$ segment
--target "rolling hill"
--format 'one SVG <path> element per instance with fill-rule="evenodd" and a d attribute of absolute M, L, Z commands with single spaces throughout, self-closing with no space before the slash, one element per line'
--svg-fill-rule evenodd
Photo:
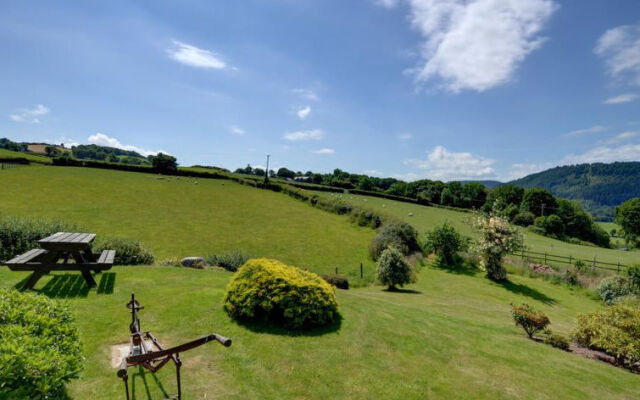
<path fill-rule="evenodd" d="M 611 164 L 597 163 L 557 167 L 527 176 L 509 183 L 526 188 L 540 187 L 549 190 L 556 196 L 569 199 L 579 200 L 585 209 L 591 213 L 598 220 L 611 221 L 613 217 L 613 208 L 631 198 L 640 197 L 640 162 L 616 162 Z"/>

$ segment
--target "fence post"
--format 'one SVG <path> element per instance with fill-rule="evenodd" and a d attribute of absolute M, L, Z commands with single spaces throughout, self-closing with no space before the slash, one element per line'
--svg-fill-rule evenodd
<path fill-rule="evenodd" d="M 593 266 L 594 270 L 596 267 L 596 255 L 594 255 Z"/>
<path fill-rule="evenodd" d="M 361 261 L 360 266 L 360 270 L 361 280 L 363 277 L 363 265 Z"/>
<path fill-rule="evenodd" d="M 338 267 L 335 267 L 335 274 L 338 275 Z"/>
<path fill-rule="evenodd" d="M 618 260 L 617 267 L 617 273 L 620 274 L 620 263 Z"/>
<path fill-rule="evenodd" d="M 569 259 L 569 264 L 570 266 L 573 265 L 572 262 L 572 257 L 570 254 Z"/>
<path fill-rule="evenodd" d="M 547 252 L 545 252 L 544 257 L 544 265 L 548 264 L 547 263 Z"/>

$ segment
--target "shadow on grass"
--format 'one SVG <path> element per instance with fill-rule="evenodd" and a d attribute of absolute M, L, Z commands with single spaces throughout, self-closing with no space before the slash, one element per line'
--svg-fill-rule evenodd
<path fill-rule="evenodd" d="M 393 288 L 387 288 L 382 291 L 384 291 L 390 293 L 409 294 L 422 294 L 422 292 L 414 289 Z"/>
<path fill-rule="evenodd" d="M 331 333 L 336 332 L 340 329 L 343 319 L 340 313 L 337 313 L 336 321 L 326 326 L 303 330 L 290 330 L 266 321 L 254 321 L 242 320 L 236 321 L 237 324 L 253 332 L 294 337 L 301 336 L 320 336 Z"/>
<path fill-rule="evenodd" d="M 154 373 L 148 372 L 142 367 L 140 366 L 137 373 L 131 375 L 131 391 L 132 395 L 131 398 L 132 400 L 141 399 L 152 400 L 153 398 L 150 391 L 149 384 L 147 380 L 147 374 L 151 374 L 154 382 L 159 389 L 162 393 L 164 399 L 173 398 L 166 391 L 159 379 L 155 375 Z M 142 383 L 144 391 L 144 396 L 142 397 L 137 396 L 136 391 L 137 382 L 139 379 Z"/>
<path fill-rule="evenodd" d="M 495 283 L 513 293 L 520 294 L 527 297 L 537 300 L 545 304 L 555 304 L 557 301 L 541 292 L 528 286 L 521 284 L 514 283 L 510 281 L 506 281 L 502 282 L 497 282 Z"/>
<path fill-rule="evenodd" d="M 81 274 L 68 273 L 70 274 L 59 274 L 53 275 L 49 281 L 40 289 L 33 289 L 33 292 L 39 293 L 51 298 L 68 298 L 87 297 L 89 293 L 90 289 Z M 112 294 L 114 290 L 116 275 L 115 273 L 103 273 L 97 289 L 97 294 Z M 31 276 L 29 276 L 16 284 L 14 288 L 20 291 L 25 291 L 25 285 Z"/>
<path fill-rule="evenodd" d="M 452 265 L 447 264 L 437 259 L 432 262 L 432 267 L 439 270 L 450 273 L 461 275 L 471 276 L 475 276 L 480 270 L 478 267 L 476 262 L 471 260 L 467 260 L 461 257 L 458 257 Z"/>

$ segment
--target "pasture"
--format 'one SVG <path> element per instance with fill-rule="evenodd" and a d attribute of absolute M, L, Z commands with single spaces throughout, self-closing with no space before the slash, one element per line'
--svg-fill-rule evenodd
<path fill-rule="evenodd" d="M 41 155 L 34 154 L 30 153 L 18 152 L 13 151 L 4 149 L 0 149 L 0 158 L 7 159 L 24 158 L 32 162 L 48 164 L 52 163 L 51 162 L 51 158 Z"/>
<path fill-rule="evenodd" d="M 0 172 L 0 214 L 55 219 L 78 223 L 87 230 L 102 236 L 119 236 L 139 239 L 151 248 L 158 263 L 169 258 L 179 259 L 186 256 L 203 256 L 222 252 L 243 251 L 257 257 L 261 256 L 277 258 L 287 263 L 322 273 L 335 272 L 335 267 L 355 281 L 359 279 L 360 263 L 364 263 L 365 281 L 372 282 L 375 265 L 368 257 L 368 246 L 375 232 L 368 228 L 354 226 L 345 218 L 316 209 L 279 193 L 251 188 L 226 180 L 162 177 L 149 174 L 85 168 L 32 166 Z"/>
<path fill-rule="evenodd" d="M 332 198 L 339 198 L 345 201 L 362 206 L 369 207 L 380 212 L 400 218 L 410 223 L 422 234 L 438 225 L 448 222 L 463 235 L 474 237 L 475 233 L 470 224 L 473 214 L 444 208 L 431 207 L 368 196 L 345 194 L 341 195 L 328 193 L 317 192 L 317 195 Z M 581 259 L 587 262 L 595 257 L 599 260 L 604 262 L 615 263 L 619 262 L 625 265 L 631 265 L 640 263 L 640 251 L 622 251 L 615 249 L 608 249 L 592 246 L 573 244 L 547 237 L 522 229 L 527 249 L 536 252 L 545 252 L 558 255 L 571 256 L 575 259 Z M 617 243 L 614 238 L 611 243 Z"/>
<path fill-rule="evenodd" d="M 78 282 L 80 275 L 56 275 L 42 279 L 36 288 L 51 297 L 68 300 L 76 314 L 87 363 L 80 379 L 68 386 L 72 399 L 124 399 L 122 383 L 110 365 L 111 346 L 127 341 L 130 316 L 125 306 L 132 290 L 146 308 L 141 313 L 141 328 L 151 330 L 170 346 L 214 331 L 233 338 L 233 345 L 226 349 L 216 343 L 182 354 L 184 365 L 182 372 L 185 399 L 425 399 L 585 399 L 635 399 L 640 388 L 640 377 L 623 370 L 528 340 L 522 330 L 514 326 L 509 311 L 510 302 L 527 302 L 548 313 L 555 331 L 566 333 L 574 326 L 576 314 L 602 307 L 580 290 L 571 290 L 539 280 L 512 275 L 512 282 L 501 285 L 489 281 L 479 272 L 452 273 L 427 267 L 422 269 L 417 284 L 409 286 L 406 292 L 388 292 L 377 286 L 337 292 L 342 322 L 326 329 L 296 335 L 277 329 L 256 325 L 240 325 L 231 321 L 221 308 L 221 300 L 231 273 L 218 269 L 201 270 L 142 266 L 138 267 L 116 267 L 102 276 L 113 278 L 113 286 L 87 292 Z M 156 376 L 134 370 L 130 379 L 137 400 L 164 399 L 177 392 L 173 368 L 168 366 Z M 0 271 L 0 287 L 11 287 L 27 276 L 23 273 L 10 272 L 4 266 Z"/>

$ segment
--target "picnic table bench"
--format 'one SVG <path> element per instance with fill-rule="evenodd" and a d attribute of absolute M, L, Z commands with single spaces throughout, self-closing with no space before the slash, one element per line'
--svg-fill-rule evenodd
<path fill-rule="evenodd" d="M 113 265 L 115 254 L 115 250 L 103 250 L 99 256 L 92 253 L 90 246 L 97 235 L 91 233 L 77 233 L 59 232 L 38 241 L 41 248 L 33 249 L 6 262 L 11 271 L 33 271 L 23 288 L 31 290 L 42 276 L 53 271 L 80 271 L 88 286 L 93 288 L 97 285 L 90 271 L 97 273 L 110 269 Z"/>

